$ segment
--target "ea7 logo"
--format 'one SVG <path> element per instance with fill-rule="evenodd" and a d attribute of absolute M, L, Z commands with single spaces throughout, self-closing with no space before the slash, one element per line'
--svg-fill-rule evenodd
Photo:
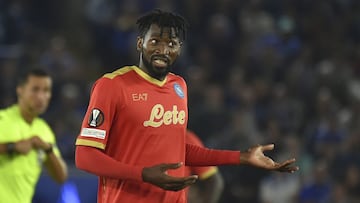
<path fill-rule="evenodd" d="M 133 93 L 132 96 L 132 100 L 135 101 L 147 101 L 147 98 L 148 94 L 146 93 Z"/>

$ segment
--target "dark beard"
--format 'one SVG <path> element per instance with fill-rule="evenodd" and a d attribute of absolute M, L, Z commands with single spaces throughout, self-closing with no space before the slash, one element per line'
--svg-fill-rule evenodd
<path fill-rule="evenodd" d="M 141 53 L 142 60 L 144 65 L 150 76 L 159 80 L 160 80 L 166 77 L 166 76 L 172 69 L 172 65 L 169 65 L 165 68 L 158 68 L 152 65 L 152 63 L 145 58 L 143 53 L 142 55 Z"/>

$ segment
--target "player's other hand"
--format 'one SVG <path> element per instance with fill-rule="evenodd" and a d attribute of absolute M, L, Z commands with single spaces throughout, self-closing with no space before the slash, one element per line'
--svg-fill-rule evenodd
<path fill-rule="evenodd" d="M 165 190 L 178 191 L 183 189 L 195 183 L 198 178 L 199 177 L 195 175 L 184 177 L 176 177 L 170 176 L 167 174 L 167 170 L 176 169 L 182 166 L 182 163 L 172 163 L 170 164 L 161 164 L 149 167 L 145 167 L 142 172 L 142 175 L 143 181 L 157 186 Z"/>
<path fill-rule="evenodd" d="M 295 158 L 289 159 L 280 163 L 277 162 L 273 160 L 269 157 L 264 155 L 264 151 L 273 150 L 274 148 L 274 144 L 268 144 L 270 145 L 266 145 L 262 146 L 262 145 L 255 146 L 249 149 L 245 152 L 242 152 L 240 158 L 240 164 L 247 164 L 252 166 L 269 170 L 292 173 L 300 169 L 298 166 L 293 166 L 292 164 L 296 162 Z"/>
<path fill-rule="evenodd" d="M 25 154 L 29 153 L 30 149 L 31 151 L 33 147 L 32 144 L 31 139 L 25 139 L 21 140 L 15 143 L 15 151 L 21 154 Z"/>
<path fill-rule="evenodd" d="M 51 147 L 51 144 L 43 141 L 39 136 L 34 136 L 30 138 L 33 146 L 34 148 L 39 149 L 45 150 Z"/>

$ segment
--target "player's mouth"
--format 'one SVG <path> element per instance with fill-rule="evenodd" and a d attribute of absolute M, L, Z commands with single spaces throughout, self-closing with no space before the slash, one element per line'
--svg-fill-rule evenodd
<path fill-rule="evenodd" d="M 37 103 L 34 107 L 33 109 L 36 109 L 37 112 L 35 113 L 40 113 L 38 114 L 45 112 L 46 108 L 47 108 L 47 104 L 41 103 Z"/>
<path fill-rule="evenodd" d="M 155 56 L 157 57 L 153 57 L 152 62 L 154 66 L 162 68 L 166 68 L 168 66 L 169 60 L 165 57 L 161 57 Z"/>

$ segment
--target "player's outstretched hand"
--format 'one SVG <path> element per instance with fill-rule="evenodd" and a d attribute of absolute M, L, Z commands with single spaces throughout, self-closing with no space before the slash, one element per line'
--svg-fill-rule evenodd
<path fill-rule="evenodd" d="M 142 175 L 143 181 L 157 186 L 161 188 L 166 190 L 177 191 L 181 190 L 195 183 L 198 178 L 199 177 L 195 175 L 184 177 L 176 177 L 170 176 L 167 174 L 167 170 L 176 169 L 182 166 L 182 163 L 174 163 L 170 164 L 161 164 L 150 167 L 145 167 L 142 172 Z"/>
<path fill-rule="evenodd" d="M 249 149 L 245 152 L 242 152 L 240 158 L 240 164 L 247 164 L 255 167 L 262 168 L 267 170 L 271 170 L 283 172 L 287 172 L 292 173 L 300 169 L 299 168 L 298 166 L 293 166 L 292 164 L 296 161 L 295 158 L 289 159 L 283 162 L 279 163 L 264 155 L 264 151 L 273 150 L 274 148 L 274 144 L 268 144 L 270 145 L 266 145 L 262 146 L 262 145 L 255 146 Z"/>

